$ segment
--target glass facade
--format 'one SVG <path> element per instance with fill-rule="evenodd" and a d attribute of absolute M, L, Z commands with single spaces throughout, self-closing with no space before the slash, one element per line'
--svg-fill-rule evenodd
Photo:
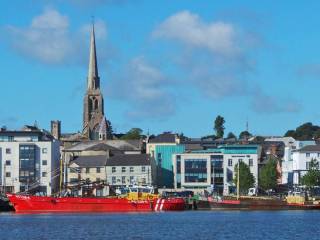
<path fill-rule="evenodd" d="M 222 194 L 223 192 L 224 177 L 223 162 L 223 155 L 213 155 L 210 157 L 211 167 L 211 183 L 213 186 L 214 191 L 219 194 Z"/>
<path fill-rule="evenodd" d="M 185 182 L 188 183 L 200 182 L 202 183 L 207 182 L 207 160 L 205 159 L 186 159 L 185 162 Z"/>
<path fill-rule="evenodd" d="M 25 185 L 29 185 L 37 181 L 36 180 L 36 179 L 40 179 L 40 165 L 39 163 L 36 159 L 36 146 L 34 145 L 20 145 L 19 148 L 19 162 L 20 166 L 19 171 L 19 181 Z"/>

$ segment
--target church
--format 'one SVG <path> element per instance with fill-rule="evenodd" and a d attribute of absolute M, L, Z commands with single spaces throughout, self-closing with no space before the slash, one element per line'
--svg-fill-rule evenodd
<path fill-rule="evenodd" d="M 107 134 L 109 128 L 108 123 L 104 114 L 104 100 L 103 95 L 100 88 L 100 78 L 99 76 L 97 59 L 95 38 L 95 34 L 94 23 L 92 26 L 90 42 L 89 68 L 88 70 L 87 85 L 86 93 L 84 97 L 83 108 L 83 128 L 82 133 L 84 138 L 90 140 L 107 140 Z"/>

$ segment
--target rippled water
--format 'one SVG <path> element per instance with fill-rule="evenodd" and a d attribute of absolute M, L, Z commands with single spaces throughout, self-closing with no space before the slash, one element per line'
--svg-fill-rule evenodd
<path fill-rule="evenodd" d="M 319 225 L 320 217 L 320 211 L 240 211 L 223 211 L 213 212 L 190 211 L 186 212 L 157 213 L 139 214 L 44 214 L 38 215 L 0 214 L 0 239 L 12 239 L 16 240 L 23 239 L 125 239 L 227 239 L 238 240 L 261 239 L 299 239 L 316 240 L 320 239 L 320 229 Z"/>

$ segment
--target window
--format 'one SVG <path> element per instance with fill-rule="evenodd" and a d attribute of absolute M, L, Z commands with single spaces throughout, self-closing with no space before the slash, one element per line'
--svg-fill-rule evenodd
<path fill-rule="evenodd" d="M 42 165 L 45 166 L 47 165 L 47 160 L 42 160 Z"/>
<path fill-rule="evenodd" d="M 90 168 L 86 168 L 86 173 L 90 173 Z"/>
<path fill-rule="evenodd" d="M 14 136 L 8 136 L 8 140 L 9 142 L 13 142 L 14 140 Z"/>
<path fill-rule="evenodd" d="M 228 159 L 228 166 L 232 166 L 233 164 L 233 163 L 232 159 Z"/>
<path fill-rule="evenodd" d="M 134 182 L 134 176 L 130 176 L 130 184 L 133 184 Z"/>
<path fill-rule="evenodd" d="M 47 148 L 42 148 L 42 153 L 45 154 L 47 153 Z"/>
<path fill-rule="evenodd" d="M 310 157 L 310 153 L 306 153 L 306 157 Z"/>
<path fill-rule="evenodd" d="M 126 177 L 124 176 L 122 176 L 122 184 L 126 184 Z"/>
<path fill-rule="evenodd" d="M 130 167 L 130 171 L 131 173 L 134 172 L 134 167 Z"/>
<path fill-rule="evenodd" d="M 77 183 L 78 182 L 78 178 L 70 178 L 70 183 Z"/>
<path fill-rule="evenodd" d="M 310 162 L 306 162 L 306 170 L 309 170 L 310 168 Z"/>
<path fill-rule="evenodd" d="M 96 178 L 96 182 L 100 182 L 102 180 L 100 178 Z"/>
<path fill-rule="evenodd" d="M 253 166 L 253 159 L 249 159 L 249 166 Z"/>
<path fill-rule="evenodd" d="M 68 168 L 70 169 L 70 173 L 78 173 L 79 172 L 77 168 Z"/>
<path fill-rule="evenodd" d="M 6 172 L 6 177 L 11 177 L 11 172 Z"/>
<path fill-rule="evenodd" d="M 47 172 L 42 172 L 42 177 L 47 177 Z"/>
<path fill-rule="evenodd" d="M 112 184 L 116 184 L 116 177 L 113 176 L 112 179 Z"/>
<path fill-rule="evenodd" d="M 146 171 L 146 167 L 144 166 L 142 166 L 141 169 L 142 172 L 145 172 Z"/>
<path fill-rule="evenodd" d="M 122 173 L 125 173 L 126 171 L 126 167 L 122 167 Z"/>
<path fill-rule="evenodd" d="M 96 169 L 96 173 L 100 173 L 101 171 L 100 167 L 97 167 Z"/>
<path fill-rule="evenodd" d="M 319 156 L 317 157 L 320 157 L 320 153 L 316 154 Z"/>
<path fill-rule="evenodd" d="M 11 149 L 10 148 L 6 148 L 6 154 L 11 154 Z"/>
<path fill-rule="evenodd" d="M 142 184 L 146 184 L 146 178 L 142 178 Z"/>
<path fill-rule="evenodd" d="M 116 167 L 112 167 L 112 173 L 115 173 L 116 171 Z"/>
<path fill-rule="evenodd" d="M 11 160 L 6 160 L 5 164 L 6 166 L 10 166 L 11 164 Z"/>

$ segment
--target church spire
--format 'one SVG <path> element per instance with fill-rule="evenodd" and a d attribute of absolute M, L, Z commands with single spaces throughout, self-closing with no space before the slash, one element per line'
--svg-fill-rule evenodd
<path fill-rule="evenodd" d="M 100 87 L 100 81 L 98 72 L 97 59 L 96 53 L 95 34 L 94 23 L 92 23 L 91 37 L 90 42 L 90 52 L 89 63 L 88 80 L 88 84 L 87 88 L 88 90 L 92 90 L 99 89 Z"/>

